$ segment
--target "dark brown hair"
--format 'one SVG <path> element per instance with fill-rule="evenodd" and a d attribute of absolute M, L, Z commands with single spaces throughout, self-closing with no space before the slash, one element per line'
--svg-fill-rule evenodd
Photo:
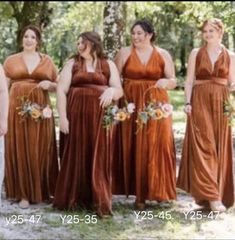
<path fill-rule="evenodd" d="M 154 28 L 152 24 L 152 23 L 145 19 L 141 20 L 138 20 L 133 24 L 131 28 L 131 32 L 132 32 L 135 26 L 139 25 L 144 31 L 145 32 L 149 34 L 152 34 L 152 36 L 150 40 L 153 43 L 155 41 L 155 37 L 156 37 Z"/>
<path fill-rule="evenodd" d="M 21 32 L 20 38 L 21 40 L 21 44 L 23 40 L 23 38 L 27 30 L 31 30 L 35 33 L 37 42 L 38 44 L 36 50 L 38 51 L 40 49 L 42 42 L 42 38 L 40 29 L 37 26 L 33 25 L 29 25 L 25 27 L 24 27 Z"/>
<path fill-rule="evenodd" d="M 85 46 L 87 46 L 87 42 L 89 41 L 90 42 L 92 46 L 91 47 L 91 51 L 90 53 L 94 61 L 95 57 L 95 52 L 97 56 L 97 57 L 103 59 L 101 58 L 106 58 L 105 53 L 104 55 L 103 48 L 101 38 L 99 34 L 93 31 L 88 31 L 90 32 L 84 32 L 79 35 L 79 37 L 81 37 Z"/>

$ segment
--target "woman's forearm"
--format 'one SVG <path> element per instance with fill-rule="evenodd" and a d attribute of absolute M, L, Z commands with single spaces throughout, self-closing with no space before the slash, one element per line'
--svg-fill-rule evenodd
<path fill-rule="evenodd" d="M 0 119 L 1 122 L 6 121 L 7 121 L 8 113 L 9 101 L 8 96 L 8 92 L 6 91 L 0 91 L 0 101 L 2 104 L 1 103 Z"/>
<path fill-rule="evenodd" d="M 65 93 L 58 87 L 57 90 L 57 107 L 59 115 L 60 118 L 63 119 L 67 118 L 67 97 Z"/>
<path fill-rule="evenodd" d="M 123 89 L 118 87 L 111 87 L 114 89 L 113 100 L 117 100 L 121 98 L 123 95 Z"/>
<path fill-rule="evenodd" d="M 157 80 L 156 82 L 156 86 L 162 88 L 166 89 L 171 90 L 175 88 L 177 84 L 176 83 L 176 79 L 172 77 L 173 78 L 162 78 Z"/>
<path fill-rule="evenodd" d="M 167 86 L 167 89 L 171 90 L 175 88 L 177 86 L 176 79 L 177 78 L 167 78 L 168 82 L 166 88 Z"/>
<path fill-rule="evenodd" d="M 191 97 L 192 93 L 193 83 L 186 82 L 185 85 L 185 101 L 186 105 L 187 103 L 191 103 Z"/>
<path fill-rule="evenodd" d="M 56 91 L 57 87 L 57 83 L 53 82 L 52 81 L 48 90 L 52 92 L 55 91 Z"/>

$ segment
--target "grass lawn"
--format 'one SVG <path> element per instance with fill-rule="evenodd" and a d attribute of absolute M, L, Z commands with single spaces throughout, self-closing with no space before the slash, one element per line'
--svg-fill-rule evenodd
<path fill-rule="evenodd" d="M 173 115 L 173 125 L 174 129 L 181 128 L 185 126 L 186 118 L 186 116 L 183 110 L 184 106 L 184 92 L 181 90 L 173 90 L 168 92 L 170 99 L 170 101 L 174 108 Z"/>

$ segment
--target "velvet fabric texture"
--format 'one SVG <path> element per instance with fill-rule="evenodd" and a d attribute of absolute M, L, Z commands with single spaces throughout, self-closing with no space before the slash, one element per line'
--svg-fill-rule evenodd
<path fill-rule="evenodd" d="M 228 120 L 223 111 L 224 103 L 229 97 L 228 81 L 230 58 L 225 46 L 214 65 L 214 70 L 205 46 L 199 50 L 196 59 L 196 80 L 193 88 L 191 101 L 192 109 L 192 114 L 188 117 L 181 162 L 177 184 L 178 187 L 190 193 L 199 205 L 208 205 L 210 201 L 221 200 L 226 207 L 232 206 L 234 202 L 233 171 L 232 158 L 232 145 L 231 128 L 228 123 Z"/>
<path fill-rule="evenodd" d="M 6 172 L 5 176 L 6 194 L 7 198 L 18 200 L 25 199 L 33 203 L 38 203 L 44 201 L 50 201 L 54 193 L 58 170 L 58 164 L 56 148 L 55 130 L 53 117 L 36 122 L 28 116 L 23 122 L 21 117 L 18 113 L 17 107 L 21 106 L 21 101 L 20 97 L 24 96 L 28 96 L 29 100 L 43 106 L 51 105 L 48 93 L 40 88 L 35 88 L 39 82 L 45 80 L 56 81 L 57 71 L 55 66 L 49 56 L 40 53 L 41 58 L 40 62 L 31 74 L 29 73 L 22 56 L 22 53 L 18 53 L 7 58 L 4 64 L 4 68 L 6 75 L 10 80 L 9 107 L 8 132 L 5 139 L 6 161 Z"/>
<path fill-rule="evenodd" d="M 114 187 L 112 188 L 121 193 L 121 188 L 118 183 L 124 186 L 123 192 L 127 195 L 136 195 L 136 203 L 143 203 L 147 200 L 156 200 L 160 201 L 174 199 L 176 198 L 176 188 L 175 184 L 176 180 L 175 173 L 175 152 L 172 128 L 172 121 L 171 117 L 166 118 L 159 120 L 151 120 L 141 129 L 137 133 L 137 112 L 135 112 L 130 119 L 122 123 L 122 156 L 118 161 L 114 163 L 113 171 L 120 172 L 119 177 L 123 176 L 124 180 L 117 181 L 118 179 L 116 174 Z M 150 99 L 165 103 L 169 102 L 167 93 L 165 89 L 154 88 L 147 92 L 145 91 L 154 85 L 159 78 L 164 78 L 164 72 L 165 62 L 155 47 L 146 66 L 142 64 L 134 48 L 133 47 L 131 53 L 123 69 L 124 89 L 125 98 L 129 102 L 134 102 L 136 106 L 136 111 L 143 109 L 143 104 L 148 102 Z M 123 163 L 119 160 L 123 158 Z M 123 166 L 122 171 L 120 167 Z"/>
<path fill-rule="evenodd" d="M 77 57 L 72 72 L 72 79 L 70 88 L 67 97 L 67 115 L 69 122 L 69 134 L 62 137 L 61 146 L 62 165 L 57 184 L 54 205 L 57 209 L 69 209 L 84 208 L 96 211 L 99 216 L 107 215 L 111 213 L 111 174 L 112 152 L 112 130 L 108 131 L 102 127 L 102 122 L 104 110 L 100 105 L 100 95 L 108 88 L 110 75 L 109 64 L 105 59 L 98 59 L 95 72 L 87 72 L 85 62 L 81 57 Z"/>

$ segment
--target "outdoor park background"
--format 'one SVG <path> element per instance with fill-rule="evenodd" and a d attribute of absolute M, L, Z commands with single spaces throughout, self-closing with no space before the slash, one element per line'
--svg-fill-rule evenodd
<path fill-rule="evenodd" d="M 204 20 L 211 17 L 218 17 L 224 22 L 226 30 L 224 35 L 223 44 L 233 52 L 235 48 L 235 2 L 231 1 L 215 2 L 84 2 L 46 2 L 36 1 L 26 2 L 22 1 L 8 2 L 0 2 L 0 62 L 3 63 L 5 58 L 20 49 L 19 33 L 21 28 L 31 23 L 40 26 L 43 32 L 43 43 L 41 51 L 50 55 L 60 70 L 67 58 L 76 52 L 76 42 L 80 32 L 94 30 L 101 34 L 106 52 L 112 59 L 120 47 L 130 44 L 130 28 L 136 19 L 147 18 L 154 24 L 157 36 L 156 41 L 157 45 L 168 50 L 172 56 L 175 65 L 178 84 L 177 90 L 169 91 L 171 102 L 174 106 L 173 125 L 177 154 L 177 170 L 180 159 L 186 119 L 183 112 L 184 96 L 182 89 L 187 67 L 187 59 L 192 48 L 197 47 L 202 43 L 199 28 Z M 62 212 L 55 210 L 46 204 L 34 205 L 29 209 L 25 210 L 19 209 L 17 204 L 6 201 L 3 194 L 3 207 L 0 211 L 0 239 L 235 239 L 235 207 L 229 209 L 227 213 L 218 217 L 204 211 L 202 219 L 200 209 L 187 194 L 177 190 L 178 200 L 171 203 L 148 202 L 147 210 L 137 218 L 134 206 L 134 196 L 127 199 L 123 196 L 113 196 L 113 218 L 102 220 L 98 219 L 96 223 L 74 222 L 69 224 L 68 219 L 82 219 L 93 214 L 82 209 L 75 212 Z M 61 215 L 67 216 L 67 224 L 62 223 Z M 55 107 L 55 97 L 52 93 L 51 98 Z M 30 220 L 21 223 L 21 218 Z M 12 219 L 8 225 L 7 220 Z M 158 216 L 153 218 L 151 214 Z M 185 213 L 189 213 L 186 218 Z"/>

